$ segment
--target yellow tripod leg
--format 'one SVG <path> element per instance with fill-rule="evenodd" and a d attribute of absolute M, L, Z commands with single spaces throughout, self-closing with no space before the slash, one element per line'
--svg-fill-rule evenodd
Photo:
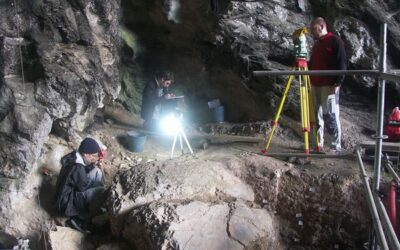
<path fill-rule="evenodd" d="M 300 95 L 301 103 L 302 127 L 304 135 L 305 151 L 306 155 L 310 154 L 309 153 L 308 130 L 308 124 L 307 126 L 308 118 L 307 96 L 306 87 L 306 82 L 302 81 L 302 76 L 299 77 L 300 83 Z"/>
<path fill-rule="evenodd" d="M 305 121 L 304 98 L 303 85 L 302 81 L 302 77 L 300 74 L 299 79 L 299 88 L 300 100 L 301 122 L 301 128 L 303 131 L 304 133 L 305 123 L 307 121 Z M 300 71 L 300 68 L 299 69 Z"/>
<path fill-rule="evenodd" d="M 315 106 L 314 97 L 311 84 L 310 76 L 307 76 L 308 83 L 307 81 L 309 94 L 310 112 L 310 127 L 312 131 L 313 135 L 315 139 L 316 147 L 317 152 L 321 152 L 322 150 L 319 145 L 319 140 L 317 130 L 316 110 Z"/>
<path fill-rule="evenodd" d="M 305 142 L 306 146 L 306 154 L 309 154 L 309 144 L 310 146 L 309 139 L 309 134 L 311 130 L 311 119 L 312 121 L 311 115 L 312 111 L 310 110 L 311 108 L 310 93 L 311 90 L 310 79 L 308 75 L 302 75 L 303 82 L 304 92 L 303 96 L 304 100 L 303 102 L 305 107 L 304 111 L 305 113 L 305 123 L 303 129 L 307 133 L 306 138 L 307 136 L 307 141 Z M 303 71 L 307 71 L 308 67 L 306 66 L 301 68 Z"/>
<path fill-rule="evenodd" d="M 309 93 L 309 88 L 307 78 L 307 76 L 303 75 L 302 74 L 303 84 L 303 85 L 305 89 L 304 100 L 305 98 L 305 115 L 306 119 L 305 124 L 305 129 L 308 131 L 306 132 L 310 132 L 310 110 Z"/>
<path fill-rule="evenodd" d="M 285 101 L 289 90 L 293 79 L 293 75 L 290 75 L 290 76 L 287 82 L 280 104 L 278 108 L 278 110 L 272 123 L 272 128 L 268 138 L 265 143 L 262 152 L 264 154 L 268 152 L 269 147 L 279 119 L 280 115 L 282 111 L 283 107 Z"/>
<path fill-rule="evenodd" d="M 302 83 L 301 81 L 302 92 L 302 96 L 304 104 L 304 123 L 303 130 L 310 132 L 310 120 L 309 107 L 308 94 L 307 77 L 303 75 L 301 75 Z"/>

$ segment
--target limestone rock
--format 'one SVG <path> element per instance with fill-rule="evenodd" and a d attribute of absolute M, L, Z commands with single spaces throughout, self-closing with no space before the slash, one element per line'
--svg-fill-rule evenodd
<path fill-rule="evenodd" d="M 100 246 L 95 249 L 97 250 L 127 250 L 132 249 L 132 247 L 125 243 L 108 243 L 110 244 L 105 244 Z"/>
<path fill-rule="evenodd" d="M 18 244 L 18 240 L 16 238 L 1 231 L 0 232 L 0 247 L 3 248 L 7 249 L 11 249 Z"/>
<path fill-rule="evenodd" d="M 342 38 L 345 44 L 349 64 L 350 68 L 359 69 L 378 69 L 379 65 L 379 47 L 370 33 L 367 26 L 358 20 L 351 17 L 345 17 L 347 18 L 340 19 L 335 22 L 335 29 Z M 374 77 L 362 75 L 356 75 L 348 77 L 355 80 L 360 89 L 364 89 L 364 91 L 375 86 L 378 79 Z"/>
<path fill-rule="evenodd" d="M 134 208 L 156 201 L 191 200 L 199 200 L 209 202 L 215 202 L 221 200 L 233 200 L 240 199 L 246 201 L 254 201 L 254 195 L 253 190 L 245 183 L 224 168 L 224 164 L 217 162 L 212 162 L 190 159 L 185 160 L 172 160 L 165 163 L 153 162 L 136 166 L 120 174 L 114 178 L 111 188 L 112 191 L 110 199 L 111 207 L 113 218 L 111 222 L 114 233 L 118 234 L 120 232 L 125 215 Z"/>
<path fill-rule="evenodd" d="M 50 245 L 52 250 L 72 250 L 70 249 L 78 250 L 82 250 L 86 249 L 84 238 L 85 240 L 85 235 L 78 231 L 70 228 L 69 227 L 65 227 L 57 226 L 55 231 L 49 231 L 48 237 L 49 239 Z"/>
<path fill-rule="evenodd" d="M 155 162 L 139 165 L 120 173 L 113 180 L 109 202 L 111 213 L 111 223 L 113 234 L 122 236 L 131 243 L 140 249 L 243 249 L 247 248 L 268 249 L 279 247 L 281 243 L 277 224 L 267 210 L 253 207 L 255 197 L 252 188 L 245 183 L 239 169 L 235 170 L 233 166 L 234 162 L 196 160 L 183 157 L 162 163 Z M 239 165 L 243 167 L 244 162 L 240 161 Z"/>
<path fill-rule="evenodd" d="M 251 209 L 241 202 L 214 204 L 210 204 L 198 201 L 180 204 L 174 203 L 152 203 L 133 210 L 130 214 L 125 225 L 123 232 L 123 236 L 141 249 L 243 249 L 250 246 L 259 249 L 269 249 L 279 246 L 278 234 L 271 217 L 265 210 L 257 209 Z"/>

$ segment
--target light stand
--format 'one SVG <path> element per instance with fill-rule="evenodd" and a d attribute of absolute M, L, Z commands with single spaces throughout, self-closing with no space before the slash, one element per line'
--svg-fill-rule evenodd
<path fill-rule="evenodd" d="M 180 125 L 176 131 L 175 133 L 173 142 L 172 147 L 170 158 L 172 158 L 174 153 L 176 142 L 178 137 L 179 137 L 181 153 L 183 156 L 184 150 L 183 152 L 183 147 L 182 136 L 185 141 L 192 155 L 193 153 L 193 151 L 188 140 L 184 131 L 181 125 Z"/>
<path fill-rule="evenodd" d="M 179 114 L 177 118 L 174 114 L 175 113 L 171 113 L 165 117 L 162 121 L 162 127 L 164 131 L 168 134 L 173 135 L 174 138 L 173 141 L 170 157 L 171 158 L 173 157 L 177 140 L 179 139 L 181 154 L 183 154 L 183 140 L 184 140 L 191 154 L 193 154 L 193 151 L 182 126 L 182 113 Z"/>

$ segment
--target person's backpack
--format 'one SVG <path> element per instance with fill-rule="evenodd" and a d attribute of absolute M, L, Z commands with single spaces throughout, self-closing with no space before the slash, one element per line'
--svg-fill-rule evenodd
<path fill-rule="evenodd" d="M 400 141 L 400 112 L 399 107 L 395 107 L 392 112 L 390 116 L 389 116 L 385 125 L 384 128 L 383 134 L 388 136 L 387 140 L 385 141 L 394 142 Z"/>

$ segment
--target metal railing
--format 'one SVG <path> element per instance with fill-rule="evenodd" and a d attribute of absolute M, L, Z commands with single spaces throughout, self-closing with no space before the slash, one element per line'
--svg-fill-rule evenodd
<path fill-rule="evenodd" d="M 311 70 L 299 71 L 287 70 L 283 70 L 281 71 L 253 71 L 253 75 L 256 76 L 273 76 L 294 75 L 317 75 L 321 76 L 342 75 L 348 75 L 363 74 L 374 75 L 378 76 L 380 72 L 378 71 L 380 70 Z"/>
<path fill-rule="evenodd" d="M 373 228 L 378 239 L 379 244 L 384 250 L 388 249 L 388 246 L 385 237 L 380 219 L 378 214 L 378 210 L 374 200 L 374 196 L 369 184 L 369 178 L 365 170 L 361 155 L 361 150 L 360 146 L 357 146 L 356 152 L 359 165 L 360 166 L 361 178 L 365 188 L 367 199 L 368 204 L 371 215 L 373 226 Z M 372 245 L 371 242 L 370 240 L 370 245 Z"/>
<path fill-rule="evenodd" d="M 369 182 L 369 178 L 367 174 L 362 160 L 361 153 L 362 149 L 359 144 L 356 149 L 356 153 L 358 162 L 360 168 L 361 176 L 366 193 L 367 200 L 372 219 L 373 227 L 375 232 L 375 236 L 378 238 L 379 246 L 384 249 L 389 249 L 386 241 L 385 234 L 386 233 L 391 249 L 400 249 L 400 245 L 385 208 L 382 202 L 378 192 L 372 191 Z M 395 177 L 395 179 L 399 180 L 397 175 L 393 168 L 390 170 Z M 373 239 L 370 243 L 370 249 L 375 249 L 372 245 Z M 389 166 L 385 165 L 387 168 Z"/>

